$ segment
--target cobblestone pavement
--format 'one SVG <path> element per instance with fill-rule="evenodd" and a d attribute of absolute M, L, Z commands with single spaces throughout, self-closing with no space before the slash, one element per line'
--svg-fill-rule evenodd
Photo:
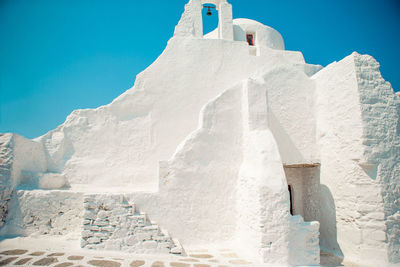
<path fill-rule="evenodd" d="M 104 251 L 94 251 L 82 250 L 81 253 L 43 250 L 37 250 L 13 248 L 0 250 L 0 266 L 41 266 L 64 267 L 82 267 L 80 266 L 115 267 L 125 266 L 134 267 L 216 267 L 239 266 L 258 266 L 248 261 L 240 258 L 234 251 L 227 249 L 220 249 L 210 250 L 206 249 L 198 250 L 186 251 L 187 256 L 178 256 L 170 255 L 166 256 L 160 255 L 146 255 L 122 254 L 117 256 L 109 255 Z"/>

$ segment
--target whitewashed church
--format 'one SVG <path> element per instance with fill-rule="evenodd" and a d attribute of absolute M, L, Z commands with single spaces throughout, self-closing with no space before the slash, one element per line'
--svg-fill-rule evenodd
<path fill-rule="evenodd" d="M 12 236 L 69 238 L 84 250 L 121 251 L 140 254 L 172 254 L 183 257 L 193 247 L 221 247 L 233 249 L 257 266 L 340 266 L 400 266 L 400 98 L 381 76 L 378 63 L 371 56 L 354 53 L 325 67 L 306 63 L 301 52 L 285 50 L 284 40 L 278 31 L 253 20 L 232 18 L 232 6 L 225 0 L 190 0 L 166 48 L 153 64 L 137 76 L 134 86 L 109 104 L 95 109 L 76 110 L 58 127 L 33 141 L 14 134 L 0 134 L 0 234 L 6 238 Z M 219 17 L 218 29 L 203 36 L 202 8 Z"/>

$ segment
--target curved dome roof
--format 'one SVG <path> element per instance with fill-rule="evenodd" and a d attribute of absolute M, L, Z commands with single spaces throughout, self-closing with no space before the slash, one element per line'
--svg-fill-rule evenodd
<path fill-rule="evenodd" d="M 246 33 L 251 33 L 255 34 L 256 41 L 256 45 L 265 46 L 274 49 L 284 50 L 285 48 L 283 39 L 280 33 L 274 29 L 261 23 L 250 19 L 240 18 L 233 20 L 234 28 L 234 39 L 237 41 L 246 41 Z"/>

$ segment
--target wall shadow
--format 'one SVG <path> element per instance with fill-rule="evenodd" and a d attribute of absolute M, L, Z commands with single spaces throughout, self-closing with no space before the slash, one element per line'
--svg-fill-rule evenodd
<path fill-rule="evenodd" d="M 344 257 L 343 253 L 338 243 L 337 238 L 336 208 L 334 199 L 332 194 L 329 188 L 325 185 L 321 184 L 320 186 L 319 201 L 320 206 L 319 211 L 320 233 L 320 238 L 321 260 L 320 264 L 326 266 L 343 266 L 342 264 Z"/>

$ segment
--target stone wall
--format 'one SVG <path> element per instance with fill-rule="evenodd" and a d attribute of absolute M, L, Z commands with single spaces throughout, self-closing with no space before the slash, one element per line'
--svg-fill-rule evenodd
<path fill-rule="evenodd" d="M 44 190 L 16 190 L 9 203 L 10 208 L 6 223 L 0 232 L 0 236 L 19 235 L 27 236 L 34 235 L 69 235 L 78 239 L 81 226 L 82 212 L 83 194 L 77 192 L 54 190 L 50 191 Z"/>
<path fill-rule="evenodd" d="M 363 169 L 370 177 L 381 185 L 382 191 L 383 211 L 377 211 L 369 199 L 365 199 L 364 211 L 361 215 L 362 222 L 364 226 L 363 235 L 363 239 L 367 246 L 365 256 L 373 249 L 368 246 L 376 241 L 385 241 L 389 244 L 388 253 L 389 261 L 393 263 L 400 263 L 400 151 L 400 99 L 394 93 L 390 83 L 385 81 L 382 77 L 379 70 L 380 64 L 370 56 L 355 54 L 354 59 L 358 83 L 360 92 L 361 112 L 362 118 L 365 126 L 364 130 L 363 143 L 365 146 L 364 159 L 361 163 Z M 386 229 L 372 222 L 381 221 L 385 219 Z"/>
<path fill-rule="evenodd" d="M 320 174 L 321 187 L 320 202 L 320 214 L 321 250 L 339 265 L 343 259 L 345 264 L 356 264 L 366 266 L 388 266 L 390 262 L 398 262 L 399 236 L 397 215 L 399 211 L 399 153 L 398 108 L 398 100 L 389 84 L 383 80 L 379 72 L 379 65 L 371 56 L 354 53 L 341 61 L 331 64 L 312 77 L 316 84 L 317 142 L 320 148 L 321 161 Z"/>
<path fill-rule="evenodd" d="M 160 227 L 153 222 L 149 221 L 145 213 L 137 212 L 133 203 L 129 203 L 123 195 L 106 195 L 86 195 L 84 199 L 84 206 L 85 212 L 83 216 L 83 228 L 81 242 L 81 247 L 91 249 L 119 250 L 137 253 L 170 253 L 181 254 L 182 249 L 178 241 L 171 239 L 168 233 L 160 229 Z"/>
<path fill-rule="evenodd" d="M 11 198 L 12 193 L 13 189 L 10 183 L 10 179 L 12 170 L 13 155 L 12 150 L 13 143 L 12 134 L 0 134 L 0 228 L 5 224 L 8 212 L 8 204 Z"/>

